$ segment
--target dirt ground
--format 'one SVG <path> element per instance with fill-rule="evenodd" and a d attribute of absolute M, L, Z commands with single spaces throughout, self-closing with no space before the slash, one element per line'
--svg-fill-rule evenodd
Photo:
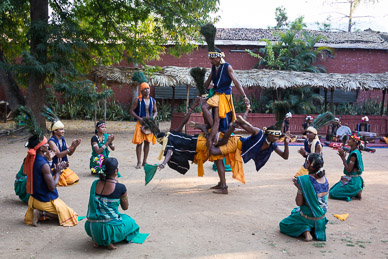
<path fill-rule="evenodd" d="M 286 162 L 274 153 L 263 169 L 256 173 L 253 161 L 248 162 L 244 167 L 247 183 L 244 185 L 232 179 L 231 174 L 227 172 L 227 180 L 229 187 L 229 195 L 215 195 L 208 188 L 218 182 L 217 172 L 212 171 L 210 162 L 205 163 L 205 176 L 201 178 L 197 177 L 197 166 L 193 165 L 188 173 L 184 176 L 168 168 L 156 173 L 150 185 L 144 186 L 144 171 L 135 169 L 136 160 L 135 145 L 131 144 L 134 127 L 134 122 L 112 122 L 107 125 L 108 132 L 116 135 L 115 144 L 117 149 L 110 155 L 117 158 L 120 164 L 120 171 L 123 176 L 119 181 L 125 184 L 128 190 L 130 206 L 126 213 L 136 220 L 142 233 L 151 233 L 143 245 L 120 243 L 117 250 L 111 251 L 93 248 L 91 239 L 84 230 L 85 219 L 73 228 L 60 227 L 56 221 L 42 223 L 38 228 L 25 225 L 23 220 L 27 207 L 15 194 L 13 185 L 16 174 L 27 151 L 24 147 L 25 140 L 15 137 L 0 137 L 1 150 L 0 161 L 1 170 L 0 193 L 0 258 L 104 258 L 108 257 L 123 258 L 286 258 L 290 257 L 307 258 L 388 258 L 388 199 L 386 194 L 388 189 L 388 149 L 378 149 L 375 154 L 363 153 L 365 170 L 363 175 L 366 187 L 361 200 L 346 201 L 329 200 L 327 235 L 327 242 L 314 241 L 307 243 L 299 239 L 280 234 L 278 224 L 283 218 L 287 217 L 295 205 L 296 190 L 291 181 L 292 177 L 302 164 L 304 159 L 296 152 L 299 147 L 294 146 L 290 147 L 290 157 Z M 90 175 L 88 166 L 91 152 L 90 139 L 93 134 L 93 122 L 75 122 L 65 121 L 67 142 L 79 136 L 84 140 L 70 160 L 70 167 L 80 176 L 80 182 L 76 186 L 58 188 L 59 196 L 82 217 L 86 215 L 90 188 L 91 184 L 96 178 Z M 331 186 L 339 180 L 342 173 L 342 163 L 335 151 L 325 147 L 324 152 L 326 174 Z M 157 156 L 160 150 L 160 144 L 151 147 L 148 163 L 158 163 Z M 345 221 L 337 220 L 332 214 L 350 213 L 349 218 Z M 169 126 L 167 123 L 162 125 L 166 130 Z"/>

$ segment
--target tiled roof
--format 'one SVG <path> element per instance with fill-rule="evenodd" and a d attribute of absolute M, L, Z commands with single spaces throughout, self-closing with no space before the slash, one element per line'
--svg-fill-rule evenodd
<path fill-rule="evenodd" d="M 367 30 L 369 31 L 353 32 L 330 32 L 314 31 L 310 30 L 309 33 L 316 35 L 323 35 L 324 37 L 317 45 L 322 45 L 337 48 L 351 48 L 374 49 L 379 49 L 388 50 L 388 35 L 378 32 Z M 266 29 L 236 28 L 217 28 L 216 45 L 264 45 L 263 39 L 267 39 L 271 41 L 276 41 L 280 38 L 275 34 L 276 30 Z"/>

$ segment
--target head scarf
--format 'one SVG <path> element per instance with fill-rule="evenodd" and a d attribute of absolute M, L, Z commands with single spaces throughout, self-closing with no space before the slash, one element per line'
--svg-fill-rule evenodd
<path fill-rule="evenodd" d="M 220 64 L 225 64 L 225 59 L 224 61 L 225 54 L 219 49 L 217 47 L 215 51 L 209 51 L 208 54 L 208 58 L 221 58 Z"/>
<path fill-rule="evenodd" d="M 265 127 L 263 127 L 263 129 L 266 135 L 281 136 L 281 132 L 280 130 L 268 129 Z"/>
<path fill-rule="evenodd" d="M 311 126 L 306 129 L 306 132 L 310 132 L 316 135 L 315 136 L 315 137 L 311 144 L 310 151 L 311 149 L 311 153 L 315 153 L 315 150 L 316 144 L 319 140 L 317 129 L 315 129 L 315 128 Z"/>
<path fill-rule="evenodd" d="M 307 116 L 305 120 L 308 121 L 309 120 L 313 120 L 313 117 L 311 116 Z"/>
<path fill-rule="evenodd" d="M 292 114 L 293 113 L 289 112 L 284 116 L 287 118 L 292 118 Z"/>
<path fill-rule="evenodd" d="M 42 141 L 33 148 L 29 149 L 27 153 L 27 155 L 24 162 L 24 167 L 23 172 L 26 176 L 27 174 L 27 193 L 32 194 L 33 194 L 33 169 L 34 163 L 36 156 L 36 152 L 39 148 L 47 143 L 47 139 L 45 136 Z"/>
<path fill-rule="evenodd" d="M 364 122 L 368 122 L 369 120 L 370 119 L 366 116 L 365 116 L 361 118 L 361 121 Z"/>
<path fill-rule="evenodd" d="M 335 118 L 334 121 L 339 123 L 340 121 L 340 119 L 339 118 Z"/>
<path fill-rule="evenodd" d="M 142 90 L 146 89 L 150 89 L 150 87 L 148 83 L 144 82 L 140 84 L 140 93 L 138 97 L 138 98 L 141 102 L 143 98 L 142 94 Z"/>
<path fill-rule="evenodd" d="M 51 127 L 51 131 L 55 131 L 55 130 L 64 128 L 64 124 L 60 121 L 56 121 Z"/>

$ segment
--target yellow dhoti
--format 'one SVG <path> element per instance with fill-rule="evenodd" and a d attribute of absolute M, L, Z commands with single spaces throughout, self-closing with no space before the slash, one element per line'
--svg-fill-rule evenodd
<path fill-rule="evenodd" d="M 62 173 L 60 176 L 58 183 L 58 186 L 63 186 L 61 187 L 73 185 L 78 183 L 79 179 L 75 172 L 68 168 L 66 168 Z"/>
<path fill-rule="evenodd" d="M 134 144 L 141 144 L 145 141 L 149 142 L 153 144 L 156 144 L 156 138 L 153 133 L 148 134 L 144 134 L 141 130 L 142 125 L 141 125 L 139 121 L 138 121 L 136 125 L 136 126 L 132 142 Z"/>
<path fill-rule="evenodd" d="M 28 203 L 28 207 L 27 211 L 25 215 L 24 222 L 27 224 L 32 225 L 33 219 L 33 210 L 36 209 L 53 214 L 58 215 L 59 224 L 62 226 L 68 226 L 68 227 L 77 225 L 78 221 L 78 214 L 72 209 L 66 205 L 63 201 L 58 198 L 54 200 L 50 200 L 49 202 L 41 202 L 31 196 L 29 197 Z"/>
<path fill-rule="evenodd" d="M 221 119 L 226 118 L 227 113 L 232 112 L 232 121 L 236 120 L 235 110 L 234 107 L 233 102 L 232 95 L 221 94 L 219 93 L 215 93 L 215 95 L 208 99 L 207 102 L 211 107 L 218 107 L 219 109 L 219 118 Z"/>
<path fill-rule="evenodd" d="M 201 177 L 204 175 L 204 171 L 203 164 L 208 159 L 209 155 L 209 151 L 206 145 L 206 143 L 207 139 L 205 138 L 203 134 L 200 134 L 197 139 L 196 154 L 194 158 L 194 164 L 195 162 L 198 166 L 198 176 Z"/>
<path fill-rule="evenodd" d="M 233 178 L 245 184 L 245 180 L 243 166 L 243 161 L 241 155 L 242 142 L 240 140 L 240 136 L 235 135 L 230 137 L 227 144 L 219 147 L 222 153 L 225 158 L 225 164 L 230 165 L 233 173 Z"/>

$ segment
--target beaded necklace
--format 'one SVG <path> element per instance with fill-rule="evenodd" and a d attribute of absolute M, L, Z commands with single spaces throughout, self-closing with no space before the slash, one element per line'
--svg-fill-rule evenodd
<path fill-rule="evenodd" d="M 100 143 L 104 144 L 105 140 L 105 136 L 106 135 L 102 134 L 102 141 L 100 142 L 98 134 L 96 134 L 97 139 L 98 143 Z"/>

